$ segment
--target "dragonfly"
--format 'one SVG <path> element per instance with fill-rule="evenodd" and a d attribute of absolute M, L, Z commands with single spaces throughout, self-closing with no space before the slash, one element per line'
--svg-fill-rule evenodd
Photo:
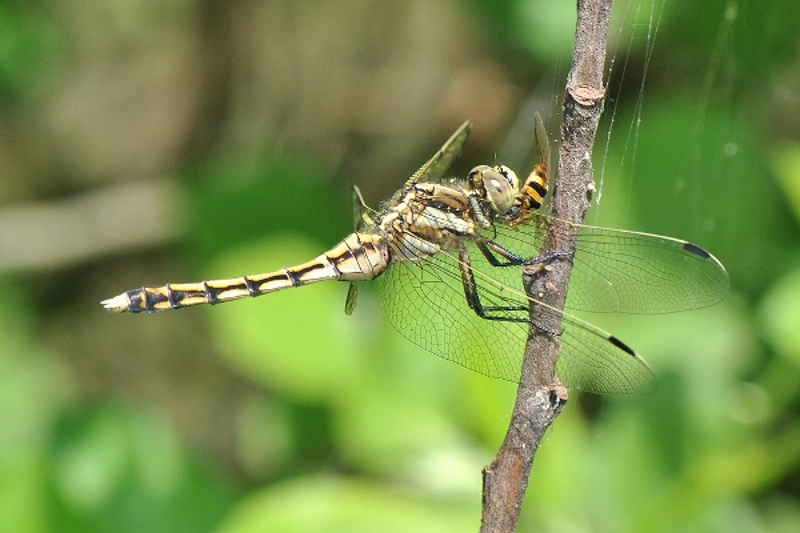
<path fill-rule="evenodd" d="M 526 294 L 522 284 L 522 269 L 533 262 L 555 220 L 538 211 L 548 191 L 550 142 L 542 120 L 537 112 L 535 124 L 539 163 L 523 182 L 513 170 L 502 164 L 476 166 L 465 178 L 446 177 L 450 167 L 463 148 L 471 128 L 470 120 L 463 123 L 432 158 L 416 171 L 397 192 L 377 209 L 368 208 L 358 188 L 353 188 L 357 229 L 328 251 L 307 262 L 267 273 L 190 283 L 176 283 L 132 289 L 100 303 L 111 312 L 152 313 L 204 304 L 215 304 L 327 280 L 349 281 L 345 313 L 354 312 L 360 282 L 381 278 L 380 301 L 386 317 L 398 332 L 424 349 L 487 376 L 519 382 L 526 340 L 531 326 L 560 337 L 562 347 L 555 373 L 565 386 L 595 393 L 640 394 L 654 392 L 658 380 L 645 360 L 621 340 L 572 312 L 656 314 L 703 308 L 724 299 L 729 289 L 728 275 L 722 263 L 708 251 L 688 241 L 653 234 L 558 221 L 574 236 L 575 248 L 569 253 L 573 266 L 564 312 Z M 531 305 L 559 315 L 562 329 L 550 332 L 531 318 Z"/>

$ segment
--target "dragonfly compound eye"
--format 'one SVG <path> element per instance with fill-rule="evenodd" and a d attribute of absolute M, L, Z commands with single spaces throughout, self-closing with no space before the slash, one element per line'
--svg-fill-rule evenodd
<path fill-rule="evenodd" d="M 505 214 L 512 208 L 519 193 L 519 181 L 515 172 L 502 164 L 494 167 L 485 169 L 482 173 L 482 179 L 487 198 L 495 211 L 501 214 Z"/>

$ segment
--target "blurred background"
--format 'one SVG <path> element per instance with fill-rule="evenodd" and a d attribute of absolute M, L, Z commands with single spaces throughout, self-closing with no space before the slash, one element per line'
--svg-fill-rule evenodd
<path fill-rule="evenodd" d="M 422 351 L 393 331 L 380 314 L 376 286 L 363 286 L 354 316 L 342 314 L 346 284 L 321 284 L 226 305 L 148 316 L 110 315 L 99 300 L 142 285 L 259 273 L 313 258 L 352 230 L 350 186 L 358 184 L 373 207 L 395 190 L 468 117 L 474 132 L 453 174 L 497 160 L 522 170 L 531 164 L 533 112 L 541 111 L 557 145 L 558 116 L 574 33 L 575 3 L 555 0 L 302 1 L 212 0 L 3 0 L 0 4 L 0 531 L 22 532 L 476 531 L 480 520 L 481 467 L 490 462 L 506 431 L 516 386 L 485 378 Z M 800 4 L 792 0 L 629 1 L 616 2 L 610 37 L 609 97 L 594 159 L 600 199 L 586 221 L 689 239 L 714 252 L 731 272 L 732 294 L 710 309 L 666 316 L 592 318 L 643 353 L 660 377 L 660 391 L 647 397 L 604 397 L 574 393 L 537 455 L 519 531 L 800 531 L 800 36 Z"/>

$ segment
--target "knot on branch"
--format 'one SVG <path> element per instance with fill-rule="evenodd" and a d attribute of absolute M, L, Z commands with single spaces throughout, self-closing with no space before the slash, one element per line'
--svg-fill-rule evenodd
<path fill-rule="evenodd" d="M 602 87 L 597 87 L 587 84 L 578 84 L 576 85 L 569 85 L 567 88 L 567 92 L 578 105 L 585 107 L 592 107 L 602 102 L 605 95 L 605 89 Z"/>

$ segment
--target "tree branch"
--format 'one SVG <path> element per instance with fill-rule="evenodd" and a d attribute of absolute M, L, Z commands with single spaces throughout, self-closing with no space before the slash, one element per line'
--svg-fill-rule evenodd
<path fill-rule="evenodd" d="M 540 327 L 532 326 L 526 348 L 518 394 L 509 429 L 495 460 L 484 471 L 482 532 L 502 533 L 515 531 L 537 448 L 545 432 L 561 411 L 568 397 L 567 392 L 555 375 L 555 367 L 561 347 L 560 339 L 544 330 L 560 331 L 560 315 L 540 306 L 531 306 L 531 320 Z M 603 108 L 605 90 L 603 83 L 608 24 L 613 0 L 578 0 L 578 16 L 572 64 L 568 77 L 563 111 L 562 140 L 559 156 L 558 175 L 555 181 L 550 213 L 553 217 L 570 222 L 581 222 L 589 208 L 593 187 L 591 155 L 597 127 Z M 556 223 L 549 229 L 548 238 L 538 257 L 550 257 L 554 259 L 529 265 L 525 268 L 524 283 L 528 294 L 561 310 L 566 300 L 575 236 L 561 224 Z"/>

